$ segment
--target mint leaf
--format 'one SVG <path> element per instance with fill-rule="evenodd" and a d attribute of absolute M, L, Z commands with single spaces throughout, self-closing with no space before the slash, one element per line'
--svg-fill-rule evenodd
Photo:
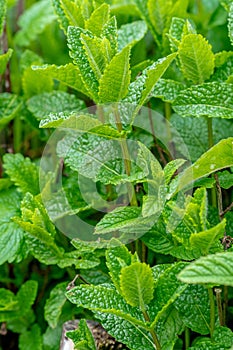
<path fill-rule="evenodd" d="M 153 298 L 154 287 L 154 283 L 152 271 L 150 267 L 144 263 L 136 262 L 128 266 L 122 268 L 120 276 L 120 286 L 122 294 L 129 305 L 139 307 L 142 311 L 146 311 L 146 306 Z"/>
<path fill-rule="evenodd" d="M 182 71 L 185 77 L 190 80 L 195 84 L 202 84 L 206 80 L 210 78 L 213 73 L 214 67 L 214 55 L 209 44 L 204 37 L 199 34 L 186 34 L 183 38 L 179 46 L 178 53 Z"/>
<path fill-rule="evenodd" d="M 27 101 L 28 108 L 39 120 L 42 119 L 48 118 L 48 115 L 51 119 L 53 118 L 57 118 L 62 115 L 66 115 L 68 114 L 77 112 L 85 108 L 84 102 L 78 99 L 75 95 L 69 94 L 65 92 L 59 91 L 54 91 L 52 92 L 44 93 L 34 96 Z"/>
<path fill-rule="evenodd" d="M 233 286 L 233 280 L 231 272 L 233 264 L 233 252 L 228 252 L 226 253 L 218 253 L 211 255 L 206 256 L 199 259 L 187 266 L 178 276 L 179 279 L 186 283 L 196 283 L 203 284 L 210 283 L 216 285 L 220 284 L 225 285 Z"/>
<path fill-rule="evenodd" d="M 55 328 L 57 326 L 59 318 L 61 314 L 63 305 L 65 304 L 66 300 L 65 291 L 66 293 L 67 282 L 63 282 L 56 285 L 52 290 L 49 297 L 46 301 L 45 308 L 45 319 L 48 323 L 51 328 Z"/>
<path fill-rule="evenodd" d="M 18 31 L 15 37 L 15 41 L 17 45 L 24 46 L 28 46 L 32 41 L 36 39 L 39 34 L 42 33 L 46 26 L 52 22 L 53 22 L 56 17 L 53 11 L 53 7 L 51 5 L 50 1 L 46 0 L 42 0 L 34 4 L 29 8 L 21 15 L 18 23 L 21 29 L 22 30 Z"/>
<path fill-rule="evenodd" d="M 21 334 L 19 338 L 19 348 L 20 350 L 31 349 L 33 348 L 33 350 L 41 350 L 43 349 L 41 331 L 39 325 L 35 324 L 36 325 L 33 325 L 31 329 Z"/>
<path fill-rule="evenodd" d="M 5 171 L 10 178 L 10 179 L 20 190 L 23 193 L 29 192 L 35 195 L 40 192 L 39 185 L 39 170 L 37 166 L 28 158 L 24 158 L 22 154 L 5 154 L 3 158 Z"/>
<path fill-rule="evenodd" d="M 130 82 L 130 67 L 129 65 L 130 47 L 126 46 L 123 50 L 114 56 L 110 63 L 106 67 L 102 76 L 99 82 L 100 86 L 99 87 L 99 91 L 98 95 L 100 103 L 115 102 L 119 101 L 125 97 L 128 91 L 128 87 Z"/>
<path fill-rule="evenodd" d="M 222 83 L 213 82 L 195 86 L 181 92 L 175 100 L 173 107 L 175 111 L 179 114 L 183 116 L 198 116 L 198 117 L 206 115 L 210 117 L 233 118 L 233 113 L 232 109 L 233 103 L 232 98 L 233 88 L 232 84 Z"/>

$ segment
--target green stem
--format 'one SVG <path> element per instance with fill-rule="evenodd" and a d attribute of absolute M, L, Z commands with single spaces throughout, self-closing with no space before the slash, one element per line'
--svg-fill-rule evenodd
<path fill-rule="evenodd" d="M 208 116 L 206 116 L 208 131 L 208 144 L 209 148 L 213 147 L 214 143 L 213 137 L 213 133 L 212 118 L 208 118 Z M 215 185 L 211 190 L 211 202 L 213 207 L 217 208 L 217 191 Z"/>
<path fill-rule="evenodd" d="M 210 303 L 210 337 L 213 338 L 213 335 L 215 327 L 215 303 L 214 296 L 212 288 L 208 288 L 209 299 Z"/>
<path fill-rule="evenodd" d="M 228 286 L 224 286 L 223 289 L 224 287 L 224 294 L 223 309 L 223 325 L 226 325 L 227 321 L 227 316 L 228 300 Z"/>
<path fill-rule="evenodd" d="M 154 343 L 156 346 L 156 350 L 162 350 L 162 348 L 160 344 L 159 340 L 155 331 L 153 330 L 155 329 L 150 329 L 150 333 L 154 342 Z M 143 312 L 142 310 L 145 321 L 150 322 L 150 318 L 146 310 L 144 310 Z"/>
<path fill-rule="evenodd" d="M 185 327 L 185 349 L 187 350 L 190 346 L 190 329 L 187 327 Z"/>
<path fill-rule="evenodd" d="M 220 326 L 223 326 L 224 325 L 223 320 L 223 315 L 222 304 L 221 297 L 222 289 L 220 288 L 215 288 L 214 290 L 216 294 L 216 300 L 218 313 Z"/>
<path fill-rule="evenodd" d="M 120 143 L 122 151 L 124 162 L 126 173 L 129 177 L 130 176 L 131 170 L 131 165 L 130 156 L 126 139 L 125 138 L 121 138 Z M 128 192 L 129 196 L 130 205 L 133 206 L 138 206 L 137 200 L 136 196 L 135 191 L 131 183 L 127 183 Z M 117 128 L 120 133 L 123 130 L 121 121 L 119 113 L 117 106 L 114 106 L 114 112 Z"/>
<path fill-rule="evenodd" d="M 13 144 L 14 152 L 16 153 L 20 152 L 21 148 L 22 132 L 22 124 L 20 118 L 20 116 L 18 116 L 14 119 L 13 130 L 13 136 L 14 134 L 13 140 Z"/>

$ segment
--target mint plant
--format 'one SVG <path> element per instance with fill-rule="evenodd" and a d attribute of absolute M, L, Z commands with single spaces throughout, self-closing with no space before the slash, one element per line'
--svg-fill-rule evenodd
<path fill-rule="evenodd" d="M 158 349 L 229 349 L 233 348 L 232 317 L 232 207 L 233 165 L 232 104 L 232 30 L 233 6 L 231 1 L 155 0 L 110 1 L 94 0 L 45 0 L 25 2 L 0 0 L 0 90 L 1 169 L 0 190 L 0 307 L 1 331 L 0 349 L 18 349 L 53 350 L 59 348 L 65 321 L 80 318 L 78 329 L 67 333 L 77 349 L 96 349 L 97 345 L 85 320 L 95 319 L 119 342 L 131 350 Z"/>

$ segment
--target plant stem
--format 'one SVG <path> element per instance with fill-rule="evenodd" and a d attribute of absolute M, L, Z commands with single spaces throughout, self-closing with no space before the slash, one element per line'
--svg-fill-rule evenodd
<path fill-rule="evenodd" d="M 125 169 L 127 175 L 130 176 L 131 170 L 131 165 L 130 156 L 126 139 L 125 138 L 121 138 L 120 143 L 122 151 L 124 161 Z M 137 200 L 134 188 L 131 185 L 131 183 L 127 183 L 128 192 L 130 204 L 132 206 L 138 206 Z M 114 106 L 114 112 L 117 128 L 120 133 L 123 130 L 121 121 L 119 113 L 117 106 Z"/>
<path fill-rule="evenodd" d="M 162 348 L 160 344 L 159 340 L 156 333 L 153 329 L 150 329 L 150 333 L 151 335 L 157 350 L 162 350 Z M 143 314 L 145 321 L 150 322 L 150 318 L 146 310 L 142 311 L 143 313 Z"/>
<path fill-rule="evenodd" d="M 20 116 L 16 116 L 14 120 L 13 127 L 13 133 L 14 137 L 13 140 L 13 144 L 14 152 L 16 153 L 20 152 L 21 148 L 21 144 L 22 130 L 22 126 L 20 118 Z"/>
<path fill-rule="evenodd" d="M 223 326 L 223 313 L 222 306 L 221 297 L 222 289 L 220 288 L 215 288 L 214 290 L 216 294 L 216 298 L 218 313 L 220 326 Z"/>
<path fill-rule="evenodd" d="M 190 346 L 190 329 L 187 327 L 185 327 L 185 349 L 187 350 Z"/>
<path fill-rule="evenodd" d="M 209 299 L 210 303 L 210 337 L 213 338 L 213 335 L 215 327 L 215 303 L 214 296 L 212 288 L 208 288 Z"/>
<path fill-rule="evenodd" d="M 206 116 L 208 131 L 208 145 L 210 149 L 214 144 L 213 135 L 212 118 L 208 118 L 208 116 Z M 216 187 L 214 186 L 211 190 L 211 198 L 212 206 L 216 208 L 217 208 L 217 198 Z"/>
<path fill-rule="evenodd" d="M 224 286 L 223 289 L 224 287 L 223 291 L 224 289 L 224 294 L 223 309 L 223 325 L 226 325 L 227 321 L 227 316 L 228 300 L 228 286 Z"/>

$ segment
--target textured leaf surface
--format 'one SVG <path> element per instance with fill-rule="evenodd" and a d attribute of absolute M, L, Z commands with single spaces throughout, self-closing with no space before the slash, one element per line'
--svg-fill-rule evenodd
<path fill-rule="evenodd" d="M 139 41 L 144 37 L 147 31 L 147 26 L 145 22 L 143 21 L 134 21 L 136 22 L 129 23 L 121 26 L 119 30 L 118 31 L 118 35 L 117 39 L 118 41 L 118 51 L 121 51 L 125 46 L 130 45 L 131 47 Z"/>
<path fill-rule="evenodd" d="M 200 285 L 189 285 L 185 291 L 180 295 L 174 303 L 174 305 L 178 311 L 181 318 L 185 325 L 191 329 L 195 332 L 202 334 L 209 334 L 210 330 L 209 326 L 210 322 L 210 309 L 208 291 L 207 289 Z"/>
<path fill-rule="evenodd" d="M 214 146 L 205 153 L 190 167 L 185 170 L 181 175 L 179 179 L 179 184 L 178 188 L 181 189 L 187 185 L 200 178 L 222 169 L 233 166 L 233 138 L 227 138 L 229 139 L 222 140 L 216 145 Z M 221 153 L 221 157 L 217 156 Z"/>
<path fill-rule="evenodd" d="M 186 263 L 180 262 L 181 263 L 171 264 L 167 266 L 166 265 L 166 269 L 158 274 L 158 277 L 155 283 L 155 288 L 154 297 L 148 307 L 148 310 L 151 320 L 153 320 L 152 324 L 155 326 L 164 313 L 168 308 L 183 292 L 187 287 L 187 285 L 185 285 L 178 280 L 176 276 L 184 267 Z M 153 268 L 153 273 L 156 273 L 156 269 L 159 269 L 159 266 Z"/>
<path fill-rule="evenodd" d="M 92 13 L 90 17 L 86 22 L 85 24 L 85 28 L 92 32 L 95 36 L 100 36 L 102 33 L 103 29 L 105 25 L 109 20 L 110 12 L 110 8 L 108 4 L 104 3 L 103 4 L 96 8 Z"/>
<path fill-rule="evenodd" d="M 78 328 L 77 330 L 71 332 L 67 332 L 67 336 L 72 340 L 74 344 L 76 349 L 85 350 L 95 350 L 96 348 L 94 339 L 90 330 L 85 320 L 83 319 L 81 319 L 79 323 Z"/>
<path fill-rule="evenodd" d="M 31 307 L 35 300 L 37 292 L 37 282 L 30 280 L 23 284 L 16 295 L 15 295 L 10 291 L 3 288 L 0 289 L 0 321 L 3 322 L 13 320 L 18 318 L 18 319 L 22 316 L 26 316 L 31 309 Z"/>
<path fill-rule="evenodd" d="M 59 318 L 61 314 L 63 305 L 65 304 L 66 300 L 65 291 L 66 293 L 67 282 L 63 282 L 56 285 L 52 290 L 49 297 L 46 301 L 45 308 L 45 318 L 51 328 L 55 328 L 57 326 Z"/>
<path fill-rule="evenodd" d="M 49 76 L 45 76 L 43 75 L 38 71 L 33 70 L 30 66 L 24 70 L 22 80 L 22 84 L 24 92 L 26 98 L 29 98 L 35 95 L 40 94 L 45 92 L 49 92 L 53 90 L 53 86 L 54 84 L 53 79 Z"/>
<path fill-rule="evenodd" d="M 142 232 L 144 233 L 149 229 L 153 222 L 153 218 L 145 218 L 141 217 L 141 209 L 137 207 L 120 207 L 115 209 L 111 212 L 105 215 L 98 223 L 95 228 L 95 234 L 104 234 L 114 232 L 118 230 L 121 232 L 130 233 L 138 233 Z"/>
<path fill-rule="evenodd" d="M 130 68 L 129 63 L 130 47 L 125 47 L 121 52 L 114 56 L 110 63 L 106 68 L 99 82 L 100 86 L 99 87 L 99 100 L 101 103 L 112 102 L 116 102 L 124 98 L 128 91 L 128 87 L 130 82 Z"/>
<path fill-rule="evenodd" d="M 5 154 L 3 158 L 4 164 L 4 168 L 7 174 L 10 178 L 13 183 L 24 193 L 29 192 L 35 195 L 40 192 L 39 185 L 39 170 L 37 166 L 28 158 L 24 158 L 21 154 Z"/>
<path fill-rule="evenodd" d="M 176 98 L 181 92 L 181 91 L 185 89 L 185 85 L 179 82 L 173 80 L 165 79 L 160 79 L 155 85 L 151 93 L 151 96 L 161 98 L 163 101 L 168 102 L 173 102 Z"/>
<path fill-rule="evenodd" d="M 83 83 L 82 76 L 81 72 L 80 72 L 79 68 L 71 63 L 70 63 L 63 66 L 49 65 L 37 66 L 33 66 L 32 69 L 34 70 L 38 70 L 39 73 L 59 81 L 66 85 L 67 85 L 76 90 L 81 92 L 86 95 L 89 96 L 88 90 L 85 87 Z"/>
<path fill-rule="evenodd" d="M 21 198 L 15 189 L 10 189 L 5 191 L 1 191 L 0 202 L 0 239 L 0 263 L 2 264 L 6 261 L 13 262 L 14 260 L 18 262 L 25 258 L 28 251 L 27 246 L 25 242 L 24 233 L 22 229 L 10 219 L 15 216 L 20 214 L 20 202 Z"/>
<path fill-rule="evenodd" d="M 205 80 L 209 79 L 214 69 L 214 55 L 211 49 L 211 47 L 206 40 L 206 39 L 199 34 L 189 34 L 184 36 L 179 47 L 179 57 L 181 65 L 181 68 L 185 77 L 189 80 L 196 84 L 202 84 Z"/>
<path fill-rule="evenodd" d="M 143 311 L 145 311 L 147 305 L 153 298 L 154 287 L 154 283 L 152 271 L 150 267 L 144 263 L 136 262 L 131 265 L 122 268 L 120 278 L 120 285 L 123 296 L 127 302 L 132 306 L 138 307 Z"/>
<path fill-rule="evenodd" d="M 228 15 L 228 29 L 229 37 L 232 45 L 233 43 L 233 4 L 231 3 Z"/>
<path fill-rule="evenodd" d="M 0 55 L 0 74 L 3 74 L 6 68 L 8 62 L 11 57 L 11 56 L 13 52 L 13 51 L 14 50 L 10 49 L 5 53 L 6 54 Z"/>
<path fill-rule="evenodd" d="M 194 162 L 204 153 L 209 149 L 208 140 L 208 127 L 206 118 L 186 117 L 185 118 L 174 113 L 171 118 L 171 124 L 177 131 L 182 138 L 188 149 L 184 149 L 183 145 L 179 144 L 179 139 L 174 134 L 174 139 L 176 150 L 183 155 L 184 158 L 189 159 Z M 220 118 L 212 118 L 213 132 L 213 138 L 214 144 L 218 143 L 221 140 L 232 136 L 233 132 L 233 126 L 231 120 L 224 119 Z"/>
<path fill-rule="evenodd" d="M 22 30 L 18 31 L 15 37 L 15 41 L 18 45 L 23 46 L 28 46 L 31 41 L 35 40 L 40 33 L 42 33 L 46 26 L 55 20 L 56 16 L 53 11 L 53 8 L 49 0 L 42 0 L 34 4 L 21 15 L 18 23 L 21 29 Z"/>
<path fill-rule="evenodd" d="M 33 350 L 41 350 L 43 349 L 41 331 L 39 325 L 35 324 L 34 324 L 30 330 L 25 332 L 19 336 L 19 348 L 20 350 L 31 349 L 33 348 Z"/>
<path fill-rule="evenodd" d="M 166 25 L 166 22 L 168 14 L 170 14 L 173 5 L 172 0 L 168 0 L 165 2 L 162 0 L 149 0 L 148 2 L 148 6 L 149 16 L 153 26 L 156 32 L 161 35 Z"/>
<path fill-rule="evenodd" d="M 94 133 L 94 128 L 98 126 L 102 126 L 98 119 L 94 119 L 92 115 L 85 114 L 75 115 L 80 113 L 74 113 L 70 112 L 72 113 L 66 113 L 50 114 L 40 122 L 40 127 L 43 128 L 56 128 L 60 126 L 65 128 L 72 129 L 74 134 L 80 132 L 84 132 L 84 131 L 92 133 Z M 74 103 L 77 105 L 77 102 Z"/>
<path fill-rule="evenodd" d="M 80 73 L 82 77 L 83 83 L 85 87 L 88 92 L 93 98 L 96 102 L 98 100 L 97 96 L 98 86 L 98 81 L 89 63 L 89 61 L 82 43 L 81 38 L 81 34 L 85 34 L 89 35 L 91 34 L 87 31 L 80 29 L 82 28 L 70 26 L 68 29 L 67 38 L 68 42 L 68 46 L 70 50 L 70 55 L 73 59 L 74 63 L 78 66 Z"/>
<path fill-rule="evenodd" d="M 180 273 L 178 277 L 184 282 L 188 283 L 192 283 L 197 284 L 195 283 L 204 284 L 209 283 L 217 285 L 219 284 L 233 286 L 232 268 L 233 268 L 233 252 L 228 252 L 226 253 L 219 253 L 200 258 L 188 266 L 182 271 Z"/>
<path fill-rule="evenodd" d="M 212 83 L 206 83 L 202 85 L 192 87 L 188 89 L 181 92 L 176 99 L 173 107 L 175 111 L 179 114 L 183 116 L 201 116 L 206 115 L 212 117 L 233 118 L 233 101 L 232 97 L 233 93 L 233 84 L 219 83 L 214 82 Z"/>
<path fill-rule="evenodd" d="M 75 95 L 69 94 L 65 92 L 59 91 L 54 91 L 49 93 L 45 93 L 38 95 L 34 96 L 27 101 L 28 109 L 39 119 L 44 119 L 49 116 L 51 119 L 56 118 L 58 119 L 60 115 L 68 115 L 73 112 L 74 113 L 86 107 L 85 106 L 84 102 L 78 99 Z"/>
<path fill-rule="evenodd" d="M 137 257 L 136 255 L 132 255 L 124 245 L 119 245 L 106 251 L 106 264 L 109 270 L 109 273 L 117 291 L 119 292 L 121 291 L 120 286 L 120 276 L 122 268 L 131 265 L 132 262 L 137 261 Z"/>
<path fill-rule="evenodd" d="M 4 23 L 5 18 L 6 10 L 7 1 L 5 0 L 0 0 L 0 35 L 2 34 Z"/>
<path fill-rule="evenodd" d="M 73 303 L 93 311 L 98 312 L 115 315 L 124 319 L 129 320 L 135 323 L 143 326 L 142 315 L 138 308 L 133 308 L 127 304 L 124 300 L 116 291 L 112 286 L 103 286 L 82 285 L 73 288 L 66 293 L 67 298 Z"/>
<path fill-rule="evenodd" d="M 16 116 L 20 109 L 22 105 L 22 103 L 19 98 L 15 95 L 7 93 L 1 93 L 0 98 L 0 129 L 6 125 L 7 124 Z"/>

